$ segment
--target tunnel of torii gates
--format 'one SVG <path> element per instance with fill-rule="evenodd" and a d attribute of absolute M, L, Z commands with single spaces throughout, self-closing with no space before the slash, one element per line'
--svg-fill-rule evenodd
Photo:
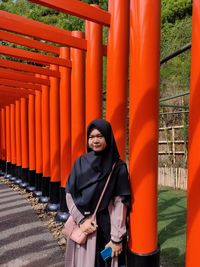
<path fill-rule="evenodd" d="M 65 185 L 74 160 L 81 154 L 85 152 L 86 142 L 85 134 L 86 126 L 92 119 L 102 117 L 102 64 L 104 55 L 107 61 L 106 86 L 106 119 L 111 122 L 122 159 L 126 160 L 126 149 L 129 153 L 129 165 L 132 199 L 129 223 L 128 266 L 145 267 L 159 267 L 160 252 L 157 229 L 157 189 L 158 145 L 159 90 L 160 48 L 160 1 L 120 0 L 109 0 L 108 12 L 95 5 L 89 5 L 77 0 L 31 0 L 33 2 L 85 19 L 85 33 L 77 31 L 70 32 L 0 10 L 0 39 L 10 43 L 17 44 L 18 48 L 1 45 L 0 74 L 0 146 L 1 174 L 33 194 L 43 203 L 47 203 L 47 211 L 57 211 L 57 220 L 65 220 L 67 212 L 65 201 Z M 199 111 L 200 99 L 200 60 L 200 42 L 198 37 L 200 26 L 200 0 L 193 0 L 192 54 L 190 103 L 188 201 L 187 222 L 186 267 L 200 267 L 200 256 L 198 243 L 200 234 L 200 193 L 200 158 L 198 154 L 200 150 L 200 115 Z M 102 40 L 102 26 L 108 27 L 108 40 L 105 46 Z M 129 144 L 126 148 L 127 116 L 129 131 Z M 129 95 L 129 116 L 127 113 L 128 97 Z M 23 48 L 28 46 L 33 51 L 28 51 Z"/>

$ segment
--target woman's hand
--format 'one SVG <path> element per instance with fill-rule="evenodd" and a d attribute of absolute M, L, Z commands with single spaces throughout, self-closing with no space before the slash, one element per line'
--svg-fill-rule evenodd
<path fill-rule="evenodd" d="M 89 218 L 87 219 L 79 226 L 83 233 L 84 231 L 86 234 L 90 234 L 96 231 L 97 226 L 95 221 Z"/>
<path fill-rule="evenodd" d="M 120 255 L 120 254 L 122 251 L 122 243 L 115 244 L 111 241 L 104 247 L 111 247 L 112 249 L 112 257 L 114 257 Z"/>

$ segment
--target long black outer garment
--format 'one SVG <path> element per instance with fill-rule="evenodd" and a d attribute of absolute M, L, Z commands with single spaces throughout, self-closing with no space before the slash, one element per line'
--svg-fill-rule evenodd
<path fill-rule="evenodd" d="M 109 202 L 116 196 L 121 196 L 125 205 L 129 206 L 130 200 L 130 191 L 127 167 L 125 163 L 120 158 L 110 123 L 102 119 L 97 119 L 90 123 L 87 130 L 87 141 L 92 130 L 95 129 L 99 130 L 106 140 L 106 148 L 101 152 L 94 152 L 87 146 L 87 153 L 79 157 L 75 162 L 69 177 L 66 188 L 66 192 L 70 193 L 78 210 L 85 216 L 89 216 L 93 213 L 110 172 L 114 163 L 117 162 L 106 191 L 104 195 L 97 214 L 97 222 L 98 226 L 97 235 L 97 256 L 100 252 L 110 240 L 110 219 L 108 209 Z M 96 256 L 96 263 L 95 267 L 105 266 L 99 257 Z"/>

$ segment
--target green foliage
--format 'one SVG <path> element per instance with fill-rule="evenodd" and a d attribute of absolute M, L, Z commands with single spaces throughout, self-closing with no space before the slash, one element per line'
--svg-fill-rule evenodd
<path fill-rule="evenodd" d="M 161 97 L 162 97 L 189 90 L 190 76 L 190 51 L 187 51 L 169 61 L 161 66 Z M 191 16 L 186 13 L 184 18 L 178 19 L 172 23 L 163 19 L 161 27 L 161 58 L 163 58 L 187 44 L 191 42 Z M 171 12 L 172 12 L 170 4 L 173 5 L 171 0 L 163 0 L 162 2 L 163 12 L 161 13 L 165 14 L 165 18 L 170 16 Z M 178 1 L 172 1 L 175 3 L 175 7 L 181 1 L 180 8 L 184 6 L 189 6 L 188 0 L 180 0 Z"/>
<path fill-rule="evenodd" d="M 162 20 L 163 24 L 165 22 L 175 23 L 177 19 L 178 20 L 182 19 L 189 15 L 190 17 L 191 15 L 192 9 L 192 5 L 191 0 L 162 0 Z"/>

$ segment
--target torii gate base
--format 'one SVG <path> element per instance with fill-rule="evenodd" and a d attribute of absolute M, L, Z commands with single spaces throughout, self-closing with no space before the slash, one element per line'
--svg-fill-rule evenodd
<path fill-rule="evenodd" d="M 127 259 L 128 267 L 159 267 L 160 265 L 160 249 L 158 248 L 157 250 L 149 254 L 136 254 L 132 252 L 129 249 L 127 252 Z"/>

